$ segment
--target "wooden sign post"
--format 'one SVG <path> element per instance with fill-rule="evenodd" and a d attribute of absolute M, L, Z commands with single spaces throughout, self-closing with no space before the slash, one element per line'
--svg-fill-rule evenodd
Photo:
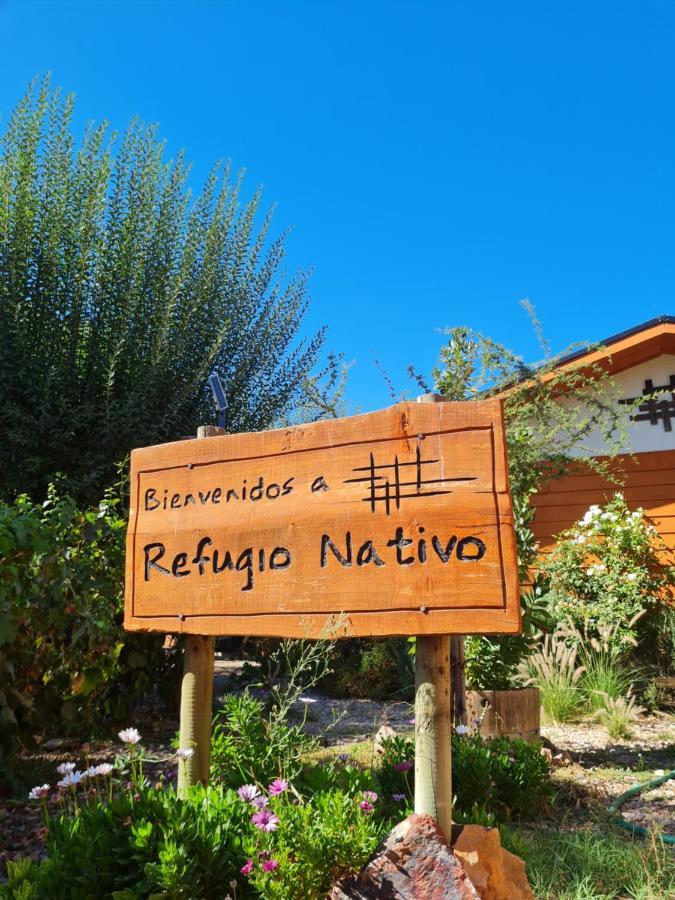
<path fill-rule="evenodd" d="M 185 635 L 180 711 L 179 748 L 194 750 L 194 755 L 178 767 L 178 795 L 185 797 L 189 786 L 199 783 L 207 785 L 209 777 L 215 637 L 202 635 Z M 199 427 L 198 434 L 199 439 L 226 434 L 224 428 L 208 425 Z"/>
<path fill-rule="evenodd" d="M 452 675 L 449 635 L 429 636 L 417 635 L 415 649 L 415 781 L 414 812 L 431 815 L 437 822 L 448 839 L 451 835 L 452 815 L 451 737 L 452 718 L 451 713 Z M 441 395 L 430 393 L 418 397 L 418 402 L 441 402 Z"/>
<path fill-rule="evenodd" d="M 218 436 L 134 450 L 131 461 L 131 505 L 127 544 L 125 628 L 197 635 L 257 635 L 301 638 L 417 635 L 417 770 L 420 786 L 415 809 L 432 812 L 446 831 L 450 820 L 449 724 L 449 635 L 515 633 L 521 630 L 515 539 L 507 473 L 501 400 L 466 402 L 401 403 L 376 413 L 266 432 Z M 186 781 L 204 780 L 208 771 L 208 733 L 203 731 L 182 734 L 180 738 L 191 741 L 206 758 L 187 770 Z M 196 692 L 206 702 L 205 676 L 200 678 L 186 662 L 185 693 Z M 189 640 L 187 659 L 204 656 Z"/>

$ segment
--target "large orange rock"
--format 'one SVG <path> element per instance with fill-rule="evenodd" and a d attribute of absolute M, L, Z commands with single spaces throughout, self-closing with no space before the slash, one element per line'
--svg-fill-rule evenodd
<path fill-rule="evenodd" d="M 536 900 L 528 881 L 523 860 L 501 847 L 500 837 L 497 829 L 484 828 L 476 825 L 468 825 L 463 828 L 453 848 L 455 854 L 482 900 Z"/>
<path fill-rule="evenodd" d="M 336 885 L 330 896 L 330 900 L 427 900 L 478 900 L 479 895 L 473 887 L 462 866 L 447 844 L 440 828 L 429 815 L 410 815 L 392 830 L 361 873 Z"/>

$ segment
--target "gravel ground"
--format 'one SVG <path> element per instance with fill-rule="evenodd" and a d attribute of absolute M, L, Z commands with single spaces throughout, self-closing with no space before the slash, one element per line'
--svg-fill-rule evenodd
<path fill-rule="evenodd" d="M 675 718 L 668 715 L 644 716 L 633 727 L 631 738 L 618 742 L 612 742 L 603 728 L 597 724 L 583 723 L 568 725 L 542 727 L 542 735 L 558 749 L 570 753 L 574 762 L 567 768 L 558 769 L 554 774 L 555 781 L 578 800 L 579 810 L 589 806 L 604 810 L 624 791 L 643 781 L 649 781 L 675 768 Z M 668 834 L 675 834 L 675 779 L 670 779 L 656 789 L 633 797 L 620 810 L 626 820 L 643 827 L 654 827 Z"/>

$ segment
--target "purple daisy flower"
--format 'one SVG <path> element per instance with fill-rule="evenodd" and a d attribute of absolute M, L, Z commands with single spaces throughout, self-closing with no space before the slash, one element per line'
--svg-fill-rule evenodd
<path fill-rule="evenodd" d="M 286 791 L 289 786 L 288 782 L 284 779 L 275 779 L 268 787 L 269 794 L 272 796 L 278 795 Z"/>
<path fill-rule="evenodd" d="M 278 817 L 268 810 L 263 809 L 254 814 L 251 818 L 251 821 L 256 827 L 265 832 L 271 832 L 276 830 L 280 821 Z"/>

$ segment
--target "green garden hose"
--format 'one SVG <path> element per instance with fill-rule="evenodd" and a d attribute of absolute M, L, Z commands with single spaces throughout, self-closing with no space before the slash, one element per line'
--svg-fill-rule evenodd
<path fill-rule="evenodd" d="M 618 811 L 623 804 L 633 796 L 649 789 L 655 788 L 669 780 L 675 778 L 675 770 L 671 770 L 663 775 L 644 783 L 639 784 L 629 789 L 623 793 L 614 801 L 610 805 L 608 809 L 611 816 L 611 821 L 615 824 L 634 835 L 645 836 L 649 833 L 644 827 L 630 823 L 621 816 Z M 658 836 L 665 843 L 675 845 L 675 835 L 663 834 Z"/>

